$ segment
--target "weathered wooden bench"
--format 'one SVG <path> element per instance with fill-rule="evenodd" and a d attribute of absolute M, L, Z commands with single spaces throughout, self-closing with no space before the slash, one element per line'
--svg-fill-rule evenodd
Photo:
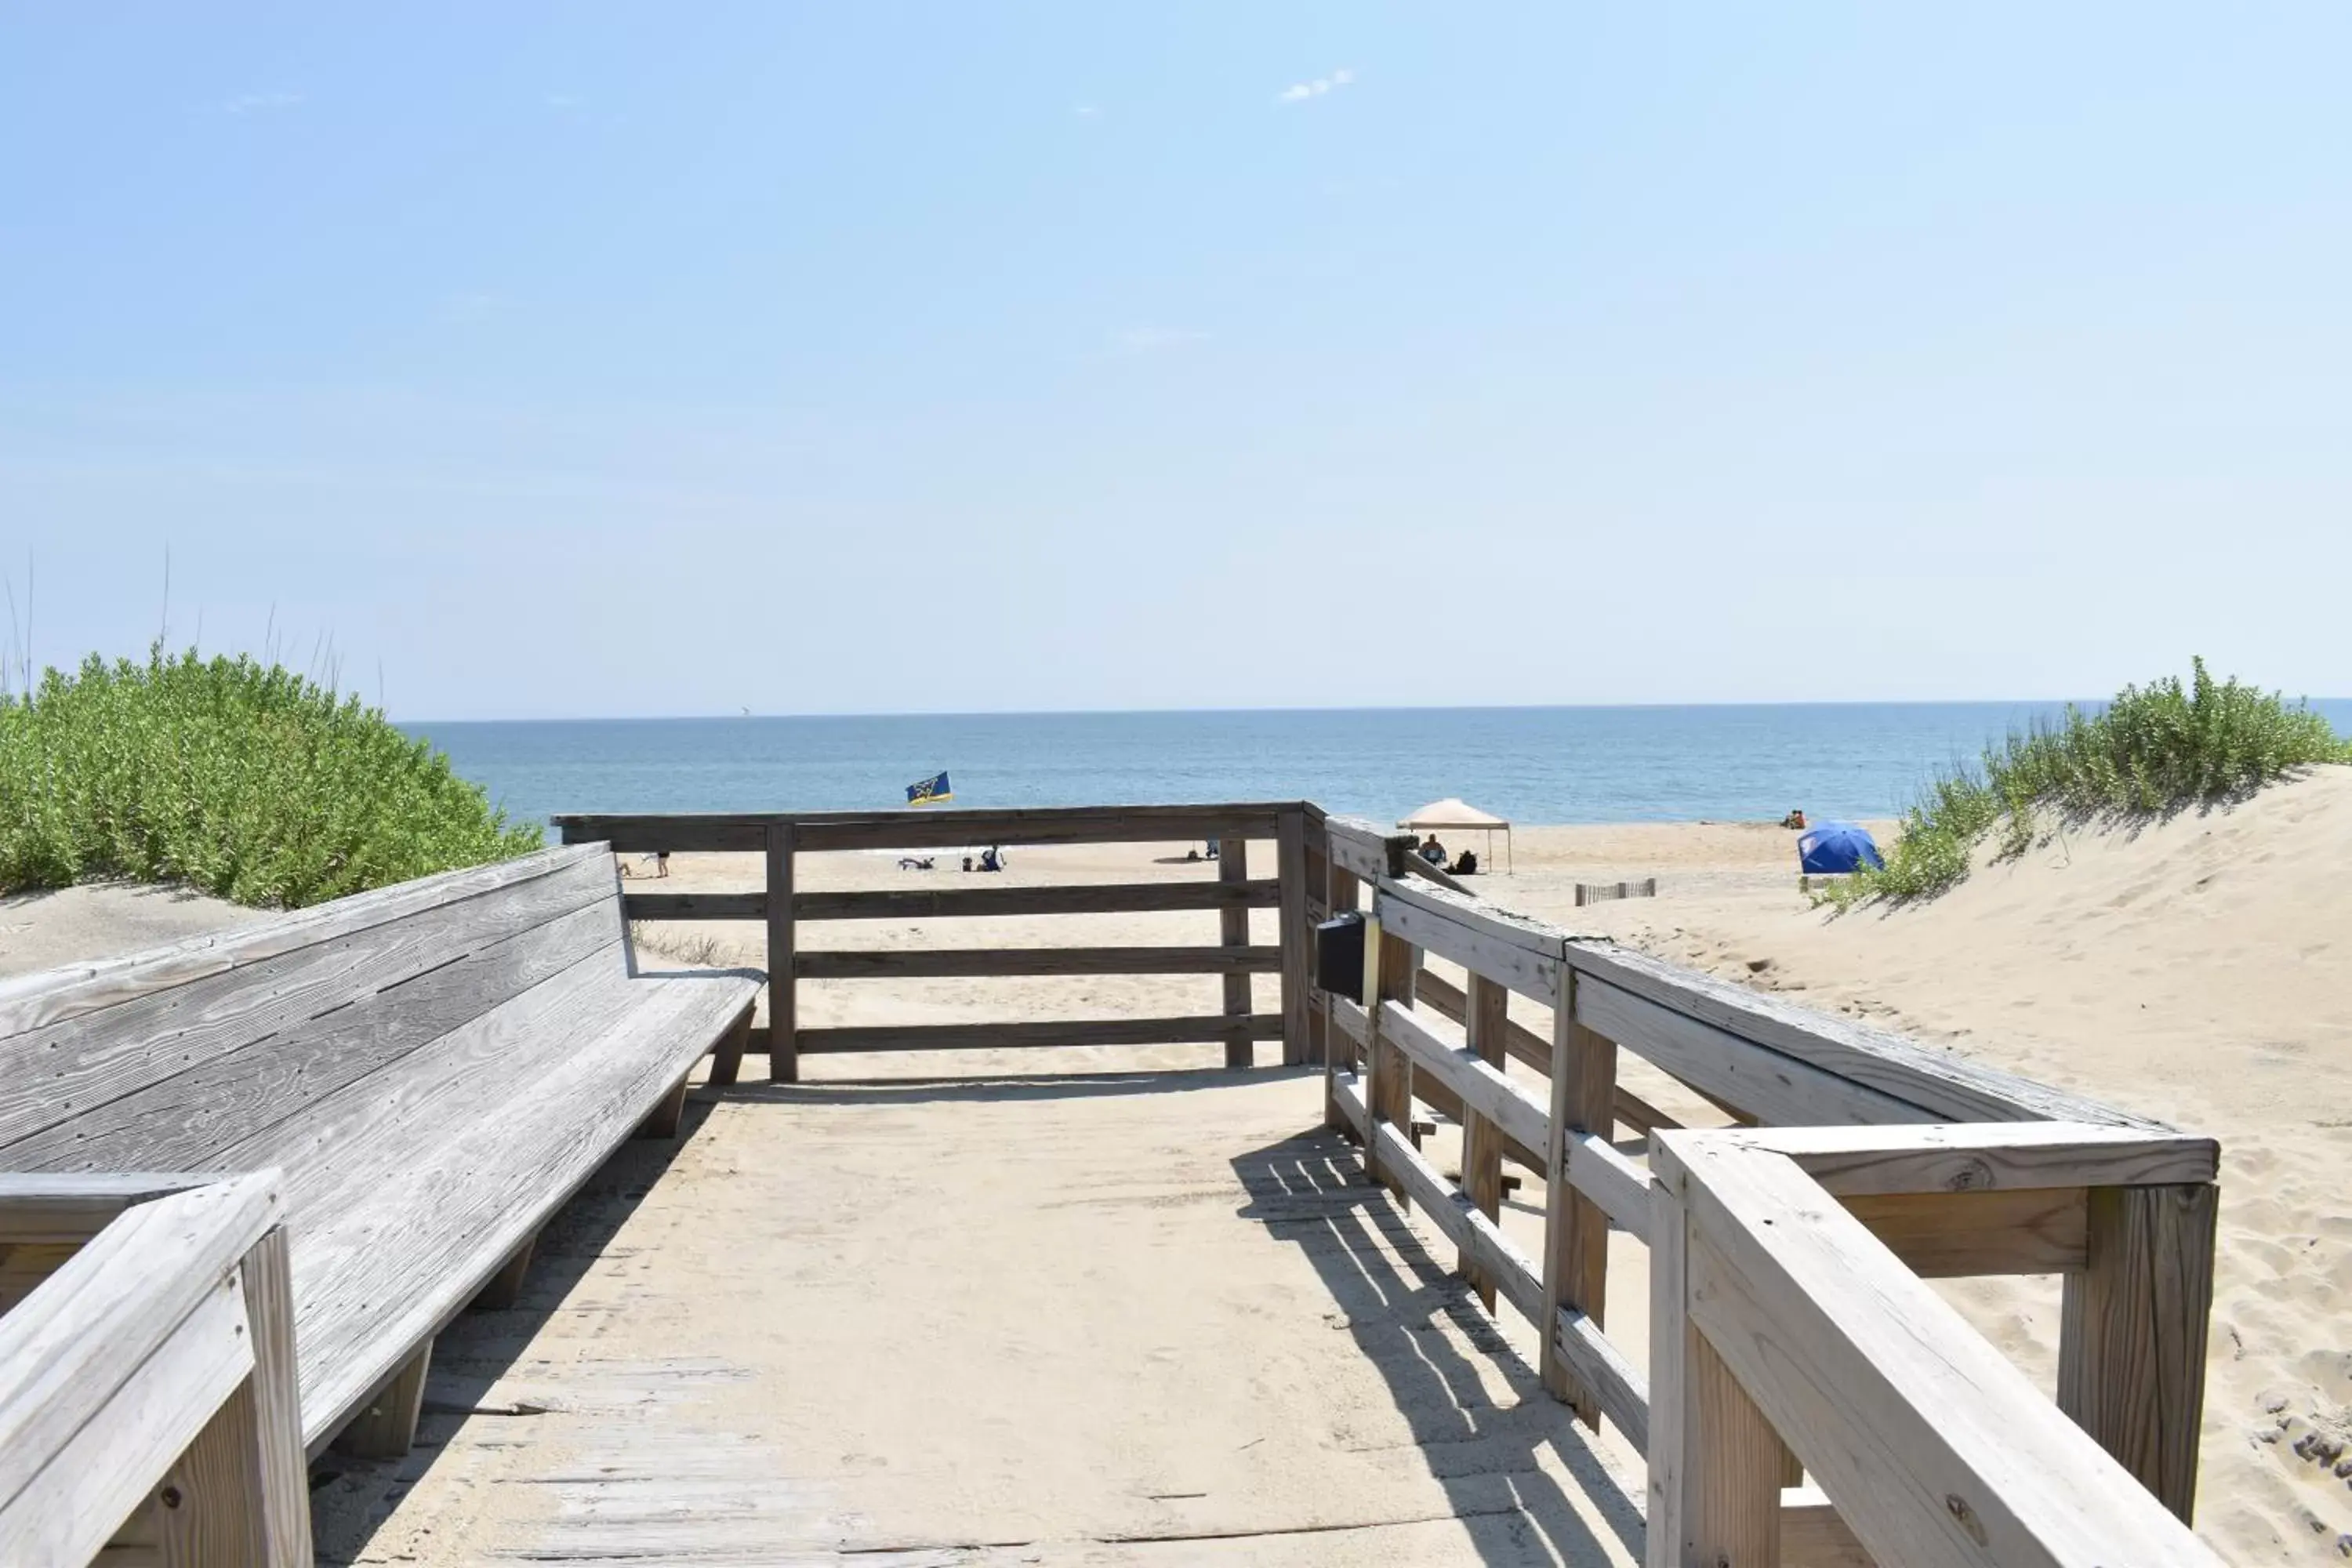
<path fill-rule="evenodd" d="M 434 1336 L 477 1297 L 512 1299 L 539 1227 L 632 1132 L 675 1133 L 691 1067 L 715 1048 L 728 1072 L 742 1051 L 761 977 L 752 972 L 640 973 L 625 933 L 612 855 L 583 845 L 382 889 L 167 949 L 0 984 L 0 1171 L 225 1173 L 281 1168 L 305 1448 L 313 1457 L 340 1435 L 350 1450 L 377 1456 L 403 1452 L 412 1441 Z"/>

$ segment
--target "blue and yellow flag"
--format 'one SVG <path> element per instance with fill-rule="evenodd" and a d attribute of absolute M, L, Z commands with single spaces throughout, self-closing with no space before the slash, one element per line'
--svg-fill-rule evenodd
<path fill-rule="evenodd" d="M 948 802 L 953 798 L 949 774 L 944 771 L 930 778 L 907 785 L 906 795 L 909 805 L 919 806 Z"/>

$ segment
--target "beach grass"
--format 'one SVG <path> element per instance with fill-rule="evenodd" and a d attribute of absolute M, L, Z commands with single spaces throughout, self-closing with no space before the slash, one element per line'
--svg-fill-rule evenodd
<path fill-rule="evenodd" d="M 51 669 L 29 691 L 0 700 L 0 889 L 15 890 L 109 879 L 181 883 L 245 905 L 294 908 L 442 870 L 505 858 L 541 847 L 538 826 L 512 824 L 426 742 L 413 740 L 360 700 L 275 665 L 241 658 L 166 655 L 158 646 L 144 664 L 91 657 L 71 674 Z"/>
<path fill-rule="evenodd" d="M 1881 869 L 1866 869 L 1831 887 L 1820 900 L 1846 909 L 1870 900 L 1930 898 L 1967 878 L 1980 846 L 1996 837 L 1998 854 L 2020 855 L 2053 826 L 2101 821 L 2122 823 L 2229 803 L 2315 764 L 2352 763 L 2352 743 L 2336 734 L 2323 715 L 2235 679 L 2215 681 L 2201 658 L 2194 659 L 2188 684 L 2171 676 L 2147 685 L 2126 687 L 2107 706 L 2090 712 L 2070 705 L 2062 718 L 2011 733 L 1974 764 L 1957 767 L 1935 778 L 1906 814 Z"/>

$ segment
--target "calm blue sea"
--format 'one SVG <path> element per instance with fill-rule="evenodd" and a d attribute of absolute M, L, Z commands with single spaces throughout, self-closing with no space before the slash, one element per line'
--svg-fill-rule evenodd
<path fill-rule="evenodd" d="M 1523 824 L 1777 818 L 1794 806 L 1816 817 L 1893 816 L 1932 772 L 2059 705 L 1975 703 L 1082 713 L 411 723 L 519 820 L 544 820 L 551 812 L 876 809 L 902 805 L 907 784 L 947 769 L 960 805 L 1001 806 L 1312 798 L 1330 809 L 1386 821 L 1436 797 L 1456 795 Z M 2352 731 L 2352 700 L 2315 702 L 2341 731 Z"/>

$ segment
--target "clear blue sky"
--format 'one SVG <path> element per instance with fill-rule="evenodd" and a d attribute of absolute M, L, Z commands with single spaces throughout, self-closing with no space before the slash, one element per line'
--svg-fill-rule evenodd
<path fill-rule="evenodd" d="M 1518 703 L 2095 695 L 2208 654 L 2220 668 L 2297 692 L 2351 695 L 2352 8 L 2345 5 L 60 5 L 0 2 L 0 553 L 42 663 L 143 648 L 158 626 L 168 544 L 173 639 L 232 649 L 333 636 L 347 679 L 407 718 L 1480 701 Z"/>

